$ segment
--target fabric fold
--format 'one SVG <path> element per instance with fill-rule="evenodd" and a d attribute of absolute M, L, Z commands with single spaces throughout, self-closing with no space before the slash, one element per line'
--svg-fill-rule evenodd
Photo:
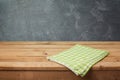
<path fill-rule="evenodd" d="M 50 56 L 46 58 L 52 61 L 56 62 L 65 66 L 68 68 L 77 75 L 80 75 L 81 77 L 85 76 L 92 66 L 96 63 L 102 59 L 106 56 L 107 56 L 109 52 L 104 50 L 96 49 L 94 48 L 81 45 L 76 45 L 72 47 L 71 48 L 64 51 L 58 54 L 51 56 Z"/>

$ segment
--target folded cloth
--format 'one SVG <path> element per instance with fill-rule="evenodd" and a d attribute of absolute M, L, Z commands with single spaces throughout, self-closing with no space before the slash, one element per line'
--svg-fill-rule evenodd
<path fill-rule="evenodd" d="M 93 65 L 102 59 L 106 56 L 108 55 L 108 51 L 102 50 L 97 49 L 81 45 L 77 45 L 73 46 L 73 47 L 62 52 L 58 54 L 51 56 L 50 56 L 46 58 L 52 61 L 54 61 L 65 66 L 75 73 L 76 75 L 80 75 L 82 77 L 86 75 L 86 74 Z"/>

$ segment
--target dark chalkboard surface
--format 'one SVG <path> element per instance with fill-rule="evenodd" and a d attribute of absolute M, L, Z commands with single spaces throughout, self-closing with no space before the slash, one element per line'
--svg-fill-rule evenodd
<path fill-rule="evenodd" d="M 8 41 L 18 41 L 16 40 L 31 41 L 44 41 L 42 40 L 48 41 L 55 40 L 53 41 L 59 40 L 64 41 L 68 40 L 69 41 L 88 40 L 120 40 L 120 0 L 0 0 L 0 40 L 3 41 L 3 40 Z"/>

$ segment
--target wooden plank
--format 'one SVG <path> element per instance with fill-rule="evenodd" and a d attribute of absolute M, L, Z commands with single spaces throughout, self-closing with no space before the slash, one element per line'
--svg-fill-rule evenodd
<path fill-rule="evenodd" d="M 11 45 L 17 45 L 15 44 L 23 45 L 27 44 L 28 45 L 45 45 L 43 44 L 47 45 L 45 44 L 50 45 L 55 45 L 53 44 L 58 45 L 64 45 L 62 44 L 66 45 L 70 45 L 71 43 L 71 45 L 78 44 L 85 44 L 89 45 L 93 44 L 98 45 L 102 44 L 105 45 L 115 45 L 120 44 L 120 42 L 118 41 L 12 41 L 8 42 L 4 41 L 2 41 L 1 40 L 0 45 L 4 44 L 3 45 L 7 44 L 8 46 L 8 44 Z"/>
<path fill-rule="evenodd" d="M 9 55 L 6 56 L 2 57 L 4 56 L 0 56 L 0 62 L 49 62 L 46 58 L 46 56 L 14 56 L 16 55 L 10 56 L 12 55 L 8 56 Z M 101 61 L 104 62 L 120 62 L 120 56 L 113 56 L 115 57 L 111 56 L 113 57 L 109 56 L 111 57 L 107 57 Z"/>
<path fill-rule="evenodd" d="M 0 56 L 5 56 L 10 55 L 8 56 L 12 55 L 11 56 L 17 55 L 15 56 L 46 56 L 45 53 L 47 53 L 47 57 L 48 56 L 52 55 L 57 54 L 67 49 L 0 49 Z M 110 52 L 109 56 L 112 56 L 110 57 L 115 56 L 120 56 L 120 49 L 104 49 Z"/>
<path fill-rule="evenodd" d="M 54 62 L 0 62 L 0 70 L 69 70 L 67 68 L 61 65 Z"/>
<path fill-rule="evenodd" d="M 5 57 L 0 57 L 0 62 L 50 62 L 45 58 L 47 57 L 38 57 L 36 56 L 34 57 L 26 56 L 27 57 L 23 56 L 17 57 L 19 56 L 15 57 L 17 56 L 7 56 Z M 103 62 L 120 62 L 120 57 L 106 57 L 106 58 L 101 61 Z"/>
<path fill-rule="evenodd" d="M 0 70 L 70 70 L 65 67 L 61 65 L 54 62 L 0 62 Z M 100 62 L 96 64 L 92 67 L 92 70 L 120 70 L 120 62 Z"/>
<path fill-rule="evenodd" d="M 0 45 L 0 49 L 9 49 L 7 48 L 12 49 L 46 49 L 44 48 L 49 49 L 67 49 L 72 47 L 74 45 Z M 97 48 L 104 49 L 109 49 L 107 48 L 112 49 L 117 49 L 115 48 L 120 49 L 120 45 L 83 45 L 85 46 Z"/>
<path fill-rule="evenodd" d="M 48 56 L 52 55 L 57 54 L 67 49 L 42 49 L 36 50 L 38 49 L 34 50 L 26 50 L 16 49 L 18 50 L 14 49 L 10 50 L 11 49 L 3 50 L 5 49 L 1 50 L 0 51 L 0 56 L 4 56 L 11 55 L 12 56 L 13 55 L 20 56 L 24 55 L 22 56 Z M 110 54 L 107 56 L 112 56 L 110 57 L 115 56 L 120 56 L 120 50 L 114 49 L 112 50 L 108 49 L 104 49 L 108 51 L 109 51 Z M 48 53 L 47 54 L 47 55 L 44 54 Z"/>
<path fill-rule="evenodd" d="M 11 56 L 15 56 L 13 55 L 20 56 L 48 56 L 52 55 L 57 54 L 67 49 L 47 49 L 41 50 L 43 49 L 37 50 L 33 51 L 35 50 L 23 50 L 19 49 L 15 50 L 10 50 L 6 49 L 8 50 L 0 50 L 0 56 L 8 56 L 6 55 Z M 116 56 L 120 56 L 120 50 L 111 50 L 106 49 L 108 52 L 109 50 L 109 53 L 111 54 L 107 55 L 112 57 L 113 55 L 113 57 Z M 44 54 L 47 53 L 47 55 Z"/>
<path fill-rule="evenodd" d="M 58 54 L 58 53 L 63 51 L 71 47 L 76 44 L 82 44 L 86 46 L 94 47 L 100 49 L 106 50 L 110 52 L 110 54 L 104 59 L 103 60 L 92 67 L 93 70 L 120 70 L 120 42 L 98 42 L 95 41 L 91 42 L 0 42 L 0 70 L 4 70 L 8 69 L 15 70 L 32 70 L 43 70 L 41 69 L 48 70 L 69 70 L 63 66 L 53 62 L 47 60 L 46 57 L 51 55 Z M 102 69 L 101 67 L 102 65 Z"/>
<path fill-rule="evenodd" d="M 101 42 L 93 41 L 86 41 L 78 42 L 80 41 L 74 42 L 72 41 L 68 42 L 46 42 L 48 41 L 42 42 L 26 42 L 19 41 L 15 42 L 0 42 L 0 80 L 89 80 L 120 80 L 120 42 L 118 41 L 106 41 Z M 52 55 L 57 54 L 71 47 L 76 44 L 81 44 L 83 45 L 92 47 L 109 51 L 110 53 L 106 58 L 95 64 L 84 78 L 82 78 L 79 76 L 77 76 L 71 71 L 67 68 L 64 66 L 54 62 L 50 61 L 47 60 L 46 57 Z"/>
<path fill-rule="evenodd" d="M 35 57 L 37 56 L 33 57 L 25 57 L 21 56 L 23 57 L 10 56 L 5 56 L 7 57 L 0 57 L 0 62 L 43 62 L 47 61 L 45 62 L 49 61 L 44 57 Z"/>
<path fill-rule="evenodd" d="M 116 72 L 116 70 L 112 71 L 111 70 L 107 71 L 102 70 L 98 71 L 89 71 L 89 73 L 82 79 L 85 80 L 120 80 L 120 76 L 119 78 L 120 74 L 120 71 L 117 70 Z"/>
<path fill-rule="evenodd" d="M 0 74 L 0 80 L 77 80 L 81 79 L 80 76 L 75 76 L 72 72 L 68 71 L 0 71 L 1 76 Z"/>
<path fill-rule="evenodd" d="M 79 76 L 77 76 L 70 71 L 59 71 L 55 70 L 57 71 L 0 71 L 0 80 L 120 80 L 120 71 L 89 71 L 87 75 L 84 77 L 83 78 Z"/>

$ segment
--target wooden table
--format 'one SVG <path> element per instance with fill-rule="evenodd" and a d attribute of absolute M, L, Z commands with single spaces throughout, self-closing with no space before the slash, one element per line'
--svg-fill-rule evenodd
<path fill-rule="evenodd" d="M 86 42 L 82 41 L 80 42 L 0 42 L 0 80 L 81 80 L 120 80 L 120 42 L 114 42 L 106 41 L 98 42 L 92 41 Z M 65 67 L 59 64 L 47 60 L 46 57 L 47 56 L 53 55 L 65 50 L 71 47 L 76 44 L 79 44 L 88 46 L 100 49 L 108 50 L 110 53 L 107 57 L 98 63 L 94 65 L 88 73 L 84 78 L 82 78 L 79 76 L 77 76 L 68 69 Z"/>

